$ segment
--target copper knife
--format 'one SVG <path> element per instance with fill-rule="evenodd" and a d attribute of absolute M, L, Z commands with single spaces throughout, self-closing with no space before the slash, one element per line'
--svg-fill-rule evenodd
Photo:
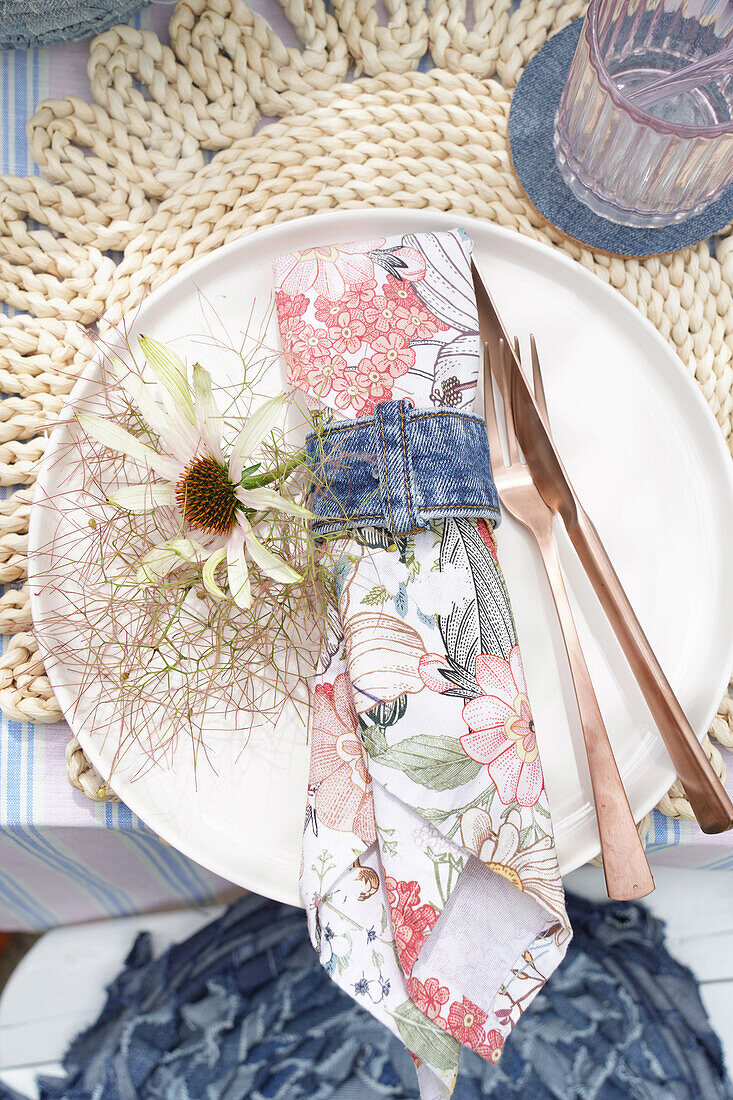
<path fill-rule="evenodd" d="M 534 396 L 481 273 L 474 260 L 473 274 L 478 306 L 480 336 L 499 362 L 502 340 L 506 349 L 506 362 L 511 373 L 511 389 L 517 436 L 533 479 L 546 504 L 561 517 L 571 541 L 613 630 L 655 722 L 700 826 L 704 833 L 719 833 L 733 827 L 733 803 L 707 758 L 647 639 L 596 530 L 574 491 L 537 407 Z"/>

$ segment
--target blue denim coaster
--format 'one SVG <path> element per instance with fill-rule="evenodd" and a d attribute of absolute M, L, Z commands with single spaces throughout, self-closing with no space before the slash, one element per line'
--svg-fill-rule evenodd
<path fill-rule="evenodd" d="M 593 248 L 624 256 L 645 256 L 666 253 L 694 245 L 720 231 L 733 220 L 733 185 L 715 202 L 698 215 L 682 223 L 660 228 L 636 228 L 616 224 L 594 213 L 575 197 L 565 183 L 556 162 L 553 145 L 554 119 L 580 34 L 583 20 L 578 19 L 548 41 L 526 67 L 514 93 L 508 124 L 509 141 L 515 172 L 528 197 L 540 213 L 563 233 Z"/>

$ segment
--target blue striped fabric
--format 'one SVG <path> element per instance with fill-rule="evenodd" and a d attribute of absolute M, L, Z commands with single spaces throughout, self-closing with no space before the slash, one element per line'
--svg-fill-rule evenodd
<path fill-rule="evenodd" d="M 64 751 L 70 733 L 66 724 L 36 726 L 0 717 L 0 929 L 44 929 L 58 924 L 188 905 L 198 905 L 231 900 L 239 891 L 161 842 L 124 804 L 93 803 L 71 789 L 66 778 Z M 84 92 L 83 63 L 89 45 L 82 44 L 0 52 L 1 173 L 20 175 L 38 174 L 29 154 L 25 130 L 26 122 L 42 99 Z M 171 13 L 170 4 L 147 9 L 132 20 L 133 25 L 163 30 Z M 0 637 L 0 652 L 6 639 Z M 2 496 L 13 490 L 0 489 Z"/>

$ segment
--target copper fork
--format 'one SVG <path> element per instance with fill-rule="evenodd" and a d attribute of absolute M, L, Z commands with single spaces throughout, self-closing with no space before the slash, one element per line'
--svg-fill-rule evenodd
<path fill-rule="evenodd" d="M 602 852 L 607 891 L 610 898 L 621 900 L 640 899 L 654 890 L 654 882 L 623 786 L 581 646 L 564 583 L 552 530 L 553 514 L 536 487 L 518 449 L 506 364 L 502 361 L 496 373 L 503 401 L 509 457 L 508 462 L 504 461 L 495 408 L 491 365 L 487 345 L 484 350 L 484 403 L 493 474 L 502 505 L 533 537 L 539 549 L 556 608 L 567 653 L 585 743 Z M 500 340 L 500 353 L 503 361 L 507 349 Z"/>

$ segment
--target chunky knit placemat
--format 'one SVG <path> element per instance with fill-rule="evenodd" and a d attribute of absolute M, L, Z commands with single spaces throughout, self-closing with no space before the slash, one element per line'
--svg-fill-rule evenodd
<path fill-rule="evenodd" d="M 722 234 L 712 255 L 707 243 L 666 257 L 627 261 L 595 253 L 560 236 L 528 203 L 510 168 L 506 125 L 512 90 L 524 65 L 549 36 L 583 13 L 583 3 L 524 0 L 514 12 L 510 0 L 475 0 L 473 25 L 467 30 L 464 4 L 449 0 L 384 0 L 390 23 L 381 25 L 374 0 L 332 0 L 332 15 L 321 0 L 281 0 L 303 48 L 289 48 L 240 0 L 179 0 L 171 18 L 169 48 L 152 33 L 121 26 L 100 35 L 91 45 L 89 68 L 94 104 L 73 97 L 44 103 L 29 122 L 30 145 L 43 176 L 0 180 L 0 298 L 24 314 L 0 319 L 0 387 L 10 396 L 0 403 L 0 484 L 22 487 L 0 504 L 0 583 L 23 581 L 31 491 L 49 426 L 94 348 L 92 336 L 116 323 L 190 259 L 269 224 L 309 214 L 362 206 L 433 208 L 487 219 L 562 249 L 622 293 L 660 330 L 698 381 L 730 446 L 733 439 L 733 236 Z M 27 590 L 23 584 L 0 595 L 0 632 L 12 635 L 0 660 L 0 705 L 8 717 L 40 721 L 60 718 L 32 633 Z M 72 739 L 67 755 L 71 780 L 93 798 L 109 794 Z M 726 698 L 711 733 L 733 748 L 733 709 Z M 692 817 L 681 790 L 673 788 L 663 809 Z M 724 764 L 710 739 L 705 742 L 719 772 Z M 259 116 L 281 116 L 253 135 Z M 418 63 L 428 52 L 435 68 L 417 73 Z M 108 252 L 124 253 L 118 265 Z"/>

